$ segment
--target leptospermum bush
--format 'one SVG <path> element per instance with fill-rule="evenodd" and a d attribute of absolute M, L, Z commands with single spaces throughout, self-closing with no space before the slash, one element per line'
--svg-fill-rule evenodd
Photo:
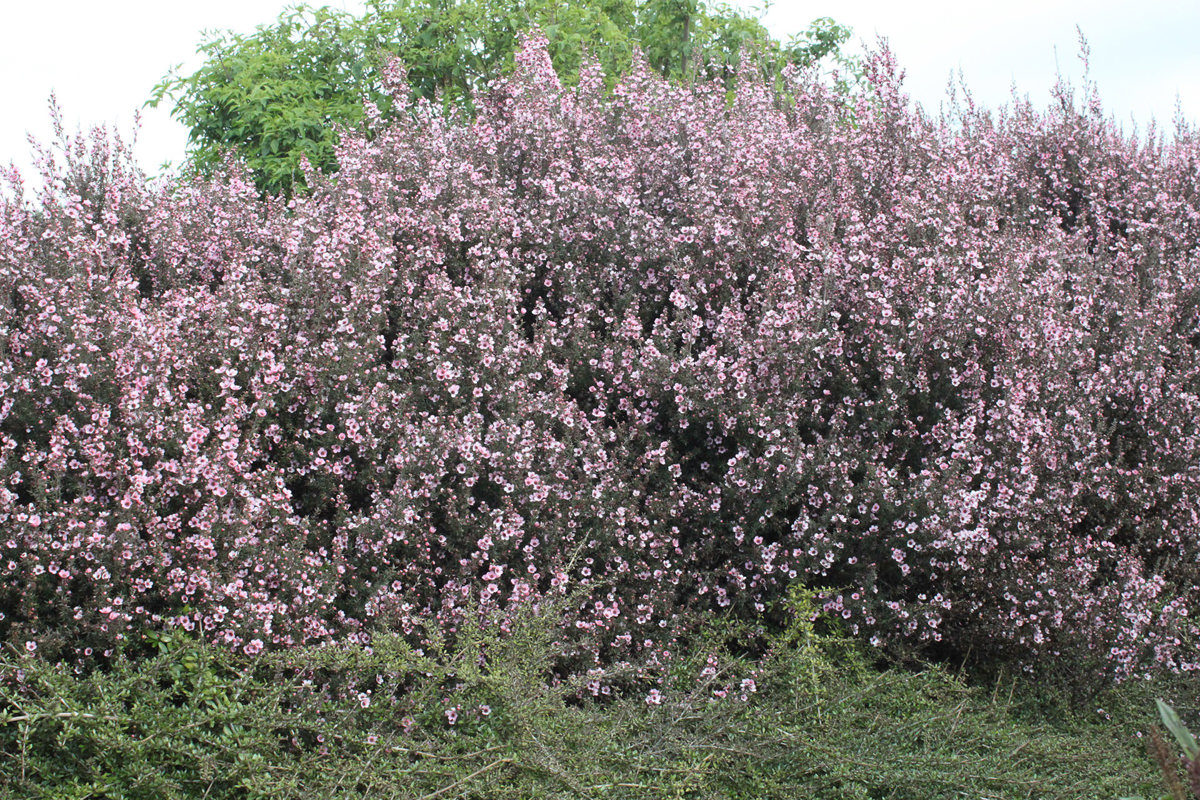
<path fill-rule="evenodd" d="M 853 110 L 810 75 L 792 74 L 782 97 L 745 72 L 731 102 L 723 85 L 671 86 L 642 67 L 608 95 L 594 67 L 565 91 L 550 68 L 544 39 L 533 37 L 473 120 L 449 119 L 427 104 L 343 137 L 336 177 L 310 176 L 308 197 L 264 203 L 236 169 L 223 180 L 152 189 L 122 150 L 100 134 L 45 155 L 46 188 L 34 202 L 13 191 L 0 207 L 0 318 L 5 344 L 0 377 L 0 630 L 16 646 L 85 660 L 148 628 L 182 627 L 247 652 L 399 629 L 417 638 L 485 617 L 501 627 L 511 610 L 583 584 L 591 594 L 562 621 L 584 664 L 661 655 L 704 611 L 762 615 L 795 583 L 840 587 L 824 599 L 849 630 L 884 645 L 1122 677 L 1150 667 L 1191 668 L 1200 496 L 1200 281 L 1200 138 L 1184 125 L 1173 138 L 1122 136 L 1087 95 L 1081 109 L 1065 89 L 1046 113 L 1024 102 L 994 114 L 970 106 L 936 122 L 909 106 L 887 52 L 872 61 L 871 92 Z"/>

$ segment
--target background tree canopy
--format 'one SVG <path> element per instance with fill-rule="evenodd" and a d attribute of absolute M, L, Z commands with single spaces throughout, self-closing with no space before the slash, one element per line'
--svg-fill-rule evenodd
<path fill-rule="evenodd" d="M 175 103 L 174 116 L 190 127 L 190 168 L 205 174 L 221 163 L 230 148 L 245 160 L 262 192 L 290 194 L 295 181 L 304 182 L 300 167 L 302 156 L 322 172 L 337 169 L 334 152 L 339 126 L 356 127 L 363 119 L 363 98 L 370 98 L 387 115 L 392 105 L 382 86 L 381 67 L 394 55 L 406 68 L 414 97 L 440 101 L 446 109 L 473 110 L 472 96 L 493 78 L 510 70 L 521 33 L 535 26 L 547 35 L 553 63 L 564 84 L 574 84 L 585 52 L 595 55 L 611 82 L 629 69 L 636 46 L 656 71 L 670 78 L 732 76 L 744 48 L 755 55 L 763 71 L 776 74 L 786 63 L 811 64 L 837 52 L 850 35 L 849 29 L 823 17 L 785 44 L 773 39 L 757 19 L 724 5 L 709 6 L 697 0 L 371 0 L 364 16 L 302 5 L 285 11 L 275 22 L 247 35 L 226 32 L 210 35 L 200 48 L 207 62 L 189 77 L 171 73 L 155 88 L 151 106 L 168 97 Z"/>

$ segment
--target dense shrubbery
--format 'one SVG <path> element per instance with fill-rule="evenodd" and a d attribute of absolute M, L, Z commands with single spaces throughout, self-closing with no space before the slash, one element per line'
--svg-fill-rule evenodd
<path fill-rule="evenodd" d="M 580 669 L 616 659 L 661 659 L 706 610 L 760 615 L 794 582 L 836 586 L 825 604 L 853 632 L 889 646 L 1120 677 L 1152 665 L 1190 669 L 1200 486 L 1197 136 L 1137 143 L 1067 94 L 1045 115 L 1024 103 L 994 117 L 971 107 L 934 123 L 908 107 L 886 53 L 870 66 L 873 89 L 846 121 L 844 101 L 807 76 L 793 73 L 786 103 L 745 74 L 730 105 L 724 84 L 677 88 L 641 68 L 607 95 L 595 69 L 564 91 L 536 38 L 467 124 L 422 103 L 341 143 L 336 177 L 311 176 L 306 197 L 264 202 L 242 176 L 153 190 L 103 136 L 67 143 L 37 203 L 11 198 L 0 203 L 0 451 L 0 631 L 17 646 L 84 661 L 110 651 L 133 631 L 181 627 L 245 652 L 396 630 L 418 639 L 483 617 L 502 627 L 516 610 L 583 583 L 591 595 L 565 617 L 563 653 Z"/>

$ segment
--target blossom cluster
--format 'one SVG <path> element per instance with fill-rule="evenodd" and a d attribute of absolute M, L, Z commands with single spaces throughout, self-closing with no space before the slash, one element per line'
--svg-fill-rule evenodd
<path fill-rule="evenodd" d="M 910 105 L 886 50 L 870 62 L 870 91 L 851 108 L 810 73 L 790 72 L 782 91 L 743 74 L 731 99 L 724 84 L 670 85 L 642 66 L 608 92 L 595 66 L 564 89 L 536 35 L 519 54 L 515 75 L 492 85 L 473 119 L 448 118 L 425 102 L 343 137 L 335 176 L 310 175 L 304 197 L 263 200 L 235 166 L 217 180 L 148 184 L 121 143 L 98 131 L 42 153 L 45 188 L 29 200 L 13 173 L 0 221 L 0 636 L 70 658 L 103 654 L 136 631 L 181 626 L 248 653 L 398 629 L 417 638 L 521 607 L 584 585 L 585 598 L 564 621 L 564 639 L 590 642 L 586 663 L 665 650 L 703 613 L 769 614 L 792 582 L 835 587 L 824 608 L 872 642 L 1039 664 L 1066 658 L 1117 678 L 1154 666 L 1191 668 L 1200 503 L 1200 138 L 1189 128 L 1130 137 L 1064 87 L 1045 113 L 1025 101 L 992 113 L 965 103 L 935 120 Z"/>

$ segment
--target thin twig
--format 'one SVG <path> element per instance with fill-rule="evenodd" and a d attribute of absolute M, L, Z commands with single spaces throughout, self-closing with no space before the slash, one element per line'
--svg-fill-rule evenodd
<path fill-rule="evenodd" d="M 402 752 L 426 758 L 444 761 L 453 761 L 474 758 L 487 753 L 507 749 L 502 745 L 497 745 L 469 753 L 457 755 L 443 755 L 405 748 L 399 747 L 393 747 L 392 752 Z"/>
<path fill-rule="evenodd" d="M 44 719 L 68 719 L 72 718 L 91 719 L 98 719 L 109 721 L 120 722 L 121 718 L 109 715 L 96 715 L 84 712 L 57 712 L 59 713 L 33 714 L 26 714 L 8 717 L 0 717 L 0 725 L 9 724 L 16 722 L 26 722 Z"/>
<path fill-rule="evenodd" d="M 432 793 L 423 796 L 418 800 L 432 800 L 498 766 L 514 763 L 511 758 L 505 758 L 493 762 L 468 775 L 461 779 Z"/>

